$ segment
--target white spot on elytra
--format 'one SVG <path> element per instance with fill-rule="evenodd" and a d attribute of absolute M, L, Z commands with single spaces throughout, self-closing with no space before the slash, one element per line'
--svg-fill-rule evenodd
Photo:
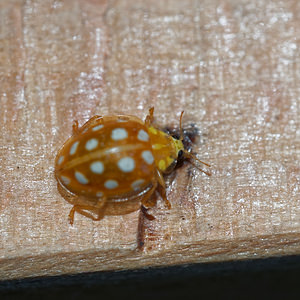
<path fill-rule="evenodd" d="M 104 170 L 104 166 L 102 162 L 98 161 L 94 161 L 96 162 L 93 162 L 90 166 L 91 171 L 94 173 L 98 174 L 102 174 Z"/>
<path fill-rule="evenodd" d="M 94 149 L 98 146 L 98 140 L 94 138 L 93 138 L 89 140 L 88 140 L 85 145 L 86 150 L 90 151 Z"/>
<path fill-rule="evenodd" d="M 64 160 L 64 156 L 60 156 L 57 163 L 59 164 L 57 165 L 61 165 Z"/>
<path fill-rule="evenodd" d="M 100 191 L 96 193 L 97 198 L 98 197 L 102 197 L 103 196 L 103 192 Z"/>
<path fill-rule="evenodd" d="M 142 157 L 146 163 L 150 165 L 154 162 L 154 158 L 151 152 L 147 150 L 142 152 Z"/>
<path fill-rule="evenodd" d="M 131 186 L 135 191 L 140 189 L 141 185 L 145 182 L 144 181 L 143 179 L 139 179 L 135 181 L 131 184 Z"/>
<path fill-rule="evenodd" d="M 129 157 L 125 157 L 121 159 L 118 162 L 118 166 L 120 170 L 126 173 L 129 172 L 133 171 L 135 167 L 135 162 L 133 158 Z"/>
<path fill-rule="evenodd" d="M 79 143 L 79 141 L 77 141 L 71 146 L 69 154 L 72 155 L 76 153 Z"/>
<path fill-rule="evenodd" d="M 105 126 L 101 124 L 99 125 L 98 125 L 92 128 L 92 131 L 97 131 L 103 128 Z"/>
<path fill-rule="evenodd" d="M 89 182 L 87 178 L 80 172 L 76 171 L 75 173 L 75 177 L 79 183 L 83 184 L 87 184 Z"/>
<path fill-rule="evenodd" d="M 71 181 L 70 178 L 67 177 L 62 175 L 61 177 L 60 175 L 60 177 L 62 181 L 65 185 L 69 185 Z"/>
<path fill-rule="evenodd" d="M 138 136 L 137 136 L 140 141 L 145 141 L 146 143 L 149 139 L 149 136 L 147 132 L 142 129 L 141 129 L 138 134 Z"/>
<path fill-rule="evenodd" d="M 128 135 L 127 131 L 123 128 L 117 128 L 112 131 L 111 138 L 116 141 L 124 139 L 128 137 Z"/>
<path fill-rule="evenodd" d="M 118 182 L 115 180 L 107 180 L 104 184 L 104 186 L 108 189 L 113 189 L 117 187 L 118 187 Z"/>

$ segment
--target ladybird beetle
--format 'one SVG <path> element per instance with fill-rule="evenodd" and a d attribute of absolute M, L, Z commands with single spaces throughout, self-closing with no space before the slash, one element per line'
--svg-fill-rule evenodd
<path fill-rule="evenodd" d="M 105 215 L 118 215 L 127 213 L 141 207 L 147 218 L 154 219 L 151 215 L 147 214 L 147 209 L 155 205 L 156 201 L 151 197 L 158 187 L 167 207 L 172 207 L 166 197 L 165 184 L 163 175 L 171 172 L 175 168 L 179 158 L 195 158 L 183 145 L 183 132 L 181 124 L 183 112 L 180 117 L 180 138 L 177 139 L 153 126 L 153 118 L 154 108 L 152 107 L 144 121 L 134 116 L 121 115 L 111 116 L 94 116 L 79 129 L 77 120 L 73 126 L 73 134 L 65 143 L 58 153 L 55 162 L 55 176 L 58 182 L 59 191 L 73 206 L 69 214 L 69 222 L 73 224 L 75 211 L 94 220 L 99 220 Z"/>

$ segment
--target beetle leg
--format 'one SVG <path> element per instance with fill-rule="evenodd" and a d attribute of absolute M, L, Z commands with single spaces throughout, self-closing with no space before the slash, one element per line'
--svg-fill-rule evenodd
<path fill-rule="evenodd" d="M 145 125 L 148 127 L 151 125 L 154 119 L 154 107 L 151 107 L 149 110 L 149 114 L 146 116 L 145 121 Z"/>
<path fill-rule="evenodd" d="M 68 218 L 71 225 L 73 225 L 74 221 L 74 217 L 75 211 L 95 221 L 99 221 L 103 216 L 104 215 L 99 213 L 101 212 L 99 210 L 94 208 L 95 207 L 80 205 L 74 205 L 69 214 L 69 216 Z M 87 210 L 93 212 L 94 212 L 99 215 L 96 217 L 95 217 L 90 213 L 85 210 Z"/>
<path fill-rule="evenodd" d="M 148 209 L 144 206 L 142 204 L 141 209 L 141 210 L 143 214 L 147 219 L 151 221 L 155 219 L 156 218 L 152 215 L 148 213 Z"/>
<path fill-rule="evenodd" d="M 152 182 L 152 186 L 148 192 L 144 195 L 142 201 L 141 200 L 142 205 L 141 206 L 141 210 L 145 217 L 150 220 L 154 220 L 155 218 L 155 217 L 148 213 L 148 209 L 155 206 L 156 202 L 156 198 L 155 197 L 151 197 L 155 191 L 157 187 L 157 182 L 156 180 Z"/>
<path fill-rule="evenodd" d="M 141 201 L 143 207 L 144 206 L 146 208 L 150 208 L 155 206 L 156 202 L 156 198 L 154 201 L 151 197 L 155 191 L 157 187 L 157 182 L 156 180 L 152 182 L 152 187 L 146 193 L 143 197 Z"/>
<path fill-rule="evenodd" d="M 169 210 L 171 207 L 171 205 L 167 198 L 166 193 L 166 187 L 164 179 L 162 173 L 157 169 L 156 177 L 158 182 L 160 186 L 160 193 L 162 197 L 165 202 L 165 204 Z"/>
<path fill-rule="evenodd" d="M 68 218 L 71 225 L 73 225 L 75 212 L 77 212 L 95 221 L 99 221 L 103 216 L 103 211 L 102 209 L 106 202 L 106 198 L 101 199 L 97 204 L 95 208 L 95 206 L 85 205 L 81 205 L 77 204 L 73 206 L 69 214 L 69 216 Z M 88 212 L 92 212 L 96 214 L 98 216 L 96 217 L 94 216 L 90 213 Z"/>
<path fill-rule="evenodd" d="M 72 131 L 73 135 L 76 135 L 83 131 L 86 128 L 88 128 L 94 125 L 95 124 L 99 124 L 100 126 L 99 122 L 102 118 L 103 117 L 99 115 L 95 115 L 97 116 L 94 116 L 90 119 L 84 124 L 79 128 L 78 120 L 74 120 L 72 127 Z"/>
<path fill-rule="evenodd" d="M 79 132 L 78 127 L 79 127 L 78 124 L 78 120 L 74 120 L 72 127 L 72 131 L 73 135 L 78 134 L 78 130 Z"/>
<path fill-rule="evenodd" d="M 103 120 L 103 117 L 99 115 L 96 115 L 94 116 L 87 121 L 87 122 L 82 125 L 81 129 L 84 130 L 85 128 L 89 128 L 97 124 L 98 125 L 102 124 Z"/>

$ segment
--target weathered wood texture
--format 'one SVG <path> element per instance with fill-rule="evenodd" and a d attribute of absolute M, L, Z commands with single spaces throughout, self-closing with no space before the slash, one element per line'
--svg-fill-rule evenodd
<path fill-rule="evenodd" d="M 296 0 L 275 1 L 265 0 L 144 1 L 140 0 L 112 1 L 20 1 L 1 0 L 0 5 L 0 235 L 0 279 L 18 278 L 101 270 L 111 270 L 199 262 L 219 261 L 300 253 L 300 30 L 300 2 Z M 58 193 L 53 171 L 56 152 L 70 134 L 73 120 L 77 119 L 81 124 L 94 114 L 123 113 L 136 115 L 143 118 L 153 104 L 157 122 L 163 125 L 178 126 L 180 111 L 185 110 L 184 125 L 195 124 L 200 131 L 194 149 L 201 159 L 212 164 L 212 176 L 208 177 L 188 163 L 178 170 L 167 190 L 172 209 L 166 210 L 161 200 L 151 213 L 157 218 L 153 221 L 145 220 L 139 211 L 123 216 L 106 217 L 98 223 L 76 214 L 74 227 L 69 225 L 67 216 L 71 206 Z M 139 227 L 144 247 L 142 251 L 137 249 L 137 233 Z"/>

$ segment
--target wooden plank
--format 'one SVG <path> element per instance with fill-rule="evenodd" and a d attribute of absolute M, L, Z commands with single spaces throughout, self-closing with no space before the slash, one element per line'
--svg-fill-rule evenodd
<path fill-rule="evenodd" d="M 0 3 L 0 119 L 2 131 L 0 138 L 0 279 L 8 279 L 104 270 L 115 270 L 189 263 L 232 260 L 300 253 L 300 130 L 300 88 L 299 19 L 300 7 L 298 1 L 288 0 L 283 2 L 242 0 L 218 1 L 144 1 L 140 0 L 112 1 L 4 1 Z M 157 219 L 149 221 L 138 211 L 122 216 L 108 216 L 96 223 L 77 213 L 73 227 L 69 225 L 67 216 L 71 206 L 59 194 L 53 172 L 56 152 L 70 134 L 73 120 L 79 120 L 80 125 L 95 114 L 122 113 L 144 117 L 149 107 L 154 105 L 157 123 L 164 125 L 178 126 L 180 111 L 185 109 L 184 123 L 186 127 L 194 124 L 200 131 L 193 150 L 201 159 L 212 164 L 212 176 L 208 177 L 193 166 L 186 164 L 168 179 L 167 195 L 172 205 L 172 210 L 166 210 L 161 200 L 151 212 Z M 145 245 L 141 251 L 137 248 L 138 228 L 140 232 L 139 239 Z"/>

